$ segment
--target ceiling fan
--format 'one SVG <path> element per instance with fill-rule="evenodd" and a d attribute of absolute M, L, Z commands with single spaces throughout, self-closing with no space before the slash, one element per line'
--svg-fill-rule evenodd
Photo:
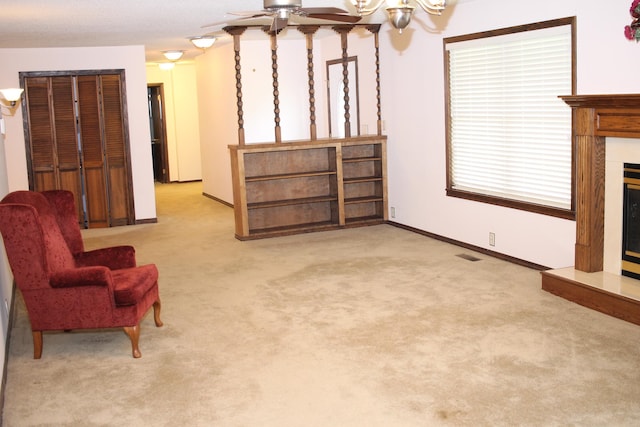
<path fill-rule="evenodd" d="M 308 18 L 353 23 L 360 21 L 360 16 L 349 15 L 349 11 L 333 7 L 302 8 L 302 0 L 263 0 L 263 11 L 229 12 L 233 15 L 240 16 L 237 20 L 243 20 L 255 18 L 269 17 L 273 18 L 270 31 L 277 32 L 288 25 L 289 19 L 292 15 Z M 210 27 L 230 22 L 223 22 L 206 25 L 205 27 Z"/>

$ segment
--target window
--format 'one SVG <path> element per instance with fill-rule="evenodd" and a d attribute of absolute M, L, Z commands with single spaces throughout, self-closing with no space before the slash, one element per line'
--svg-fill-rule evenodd
<path fill-rule="evenodd" d="M 447 195 L 453 196 L 568 218 L 574 218 L 572 121 L 570 108 L 558 96 L 574 94 L 574 17 L 470 35 L 444 39 L 447 86 Z"/>

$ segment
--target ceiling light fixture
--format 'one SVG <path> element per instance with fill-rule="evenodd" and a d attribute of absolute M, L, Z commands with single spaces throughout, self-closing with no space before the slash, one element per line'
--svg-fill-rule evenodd
<path fill-rule="evenodd" d="M 162 52 L 165 57 L 166 58 L 171 61 L 176 61 L 180 59 L 184 53 L 184 51 L 180 50 L 168 50 Z"/>
<path fill-rule="evenodd" d="M 174 68 L 175 67 L 175 63 L 173 62 L 161 62 L 163 63 L 158 63 L 159 68 L 163 70 L 170 70 Z"/>
<path fill-rule="evenodd" d="M 356 8 L 357 13 L 361 16 L 371 15 L 386 3 L 385 11 L 386 9 L 391 25 L 402 33 L 403 29 L 407 27 L 411 20 L 415 7 L 411 3 L 417 3 L 425 12 L 435 15 L 440 15 L 446 6 L 446 0 L 349 0 Z"/>
<path fill-rule="evenodd" d="M 189 39 L 193 45 L 197 47 L 198 48 L 205 50 L 210 47 L 215 43 L 216 39 L 216 37 L 212 36 L 208 36 L 204 36 L 190 37 Z"/>

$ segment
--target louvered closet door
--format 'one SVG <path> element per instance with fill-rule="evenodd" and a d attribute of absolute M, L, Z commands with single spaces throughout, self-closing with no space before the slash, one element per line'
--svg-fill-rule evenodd
<path fill-rule="evenodd" d="M 30 78 L 25 80 L 27 95 L 30 101 L 28 105 L 28 117 L 31 147 L 31 170 L 33 186 L 36 191 L 42 191 L 56 189 L 71 190 L 79 201 L 82 193 L 76 124 L 74 107 L 73 80 L 70 76 L 48 78 Z M 81 204 L 78 208 L 79 221 L 83 217 Z"/>
<path fill-rule="evenodd" d="M 37 191 L 56 189 L 66 189 L 74 192 L 79 210 L 79 222 L 91 228 L 130 224 L 134 223 L 128 143 L 125 125 L 127 120 L 123 111 L 122 74 L 96 73 L 77 75 L 66 75 L 25 77 L 26 101 L 25 105 L 28 113 L 28 144 L 30 152 L 30 186 Z"/>

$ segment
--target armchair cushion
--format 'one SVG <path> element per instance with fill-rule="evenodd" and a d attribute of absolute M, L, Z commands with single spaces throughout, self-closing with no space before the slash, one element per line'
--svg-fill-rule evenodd
<path fill-rule="evenodd" d="M 125 306 L 134 305 L 139 301 L 143 299 L 143 297 L 148 291 L 157 286 L 158 272 L 157 267 L 153 264 L 149 264 L 128 269 L 113 270 L 111 273 L 114 281 L 115 288 L 114 295 L 116 306 Z"/>
<path fill-rule="evenodd" d="M 58 271 L 51 274 L 50 279 L 50 285 L 54 288 L 62 288 L 84 286 L 107 286 L 112 283 L 111 272 L 108 267 L 100 266 L 92 266 Z"/>

